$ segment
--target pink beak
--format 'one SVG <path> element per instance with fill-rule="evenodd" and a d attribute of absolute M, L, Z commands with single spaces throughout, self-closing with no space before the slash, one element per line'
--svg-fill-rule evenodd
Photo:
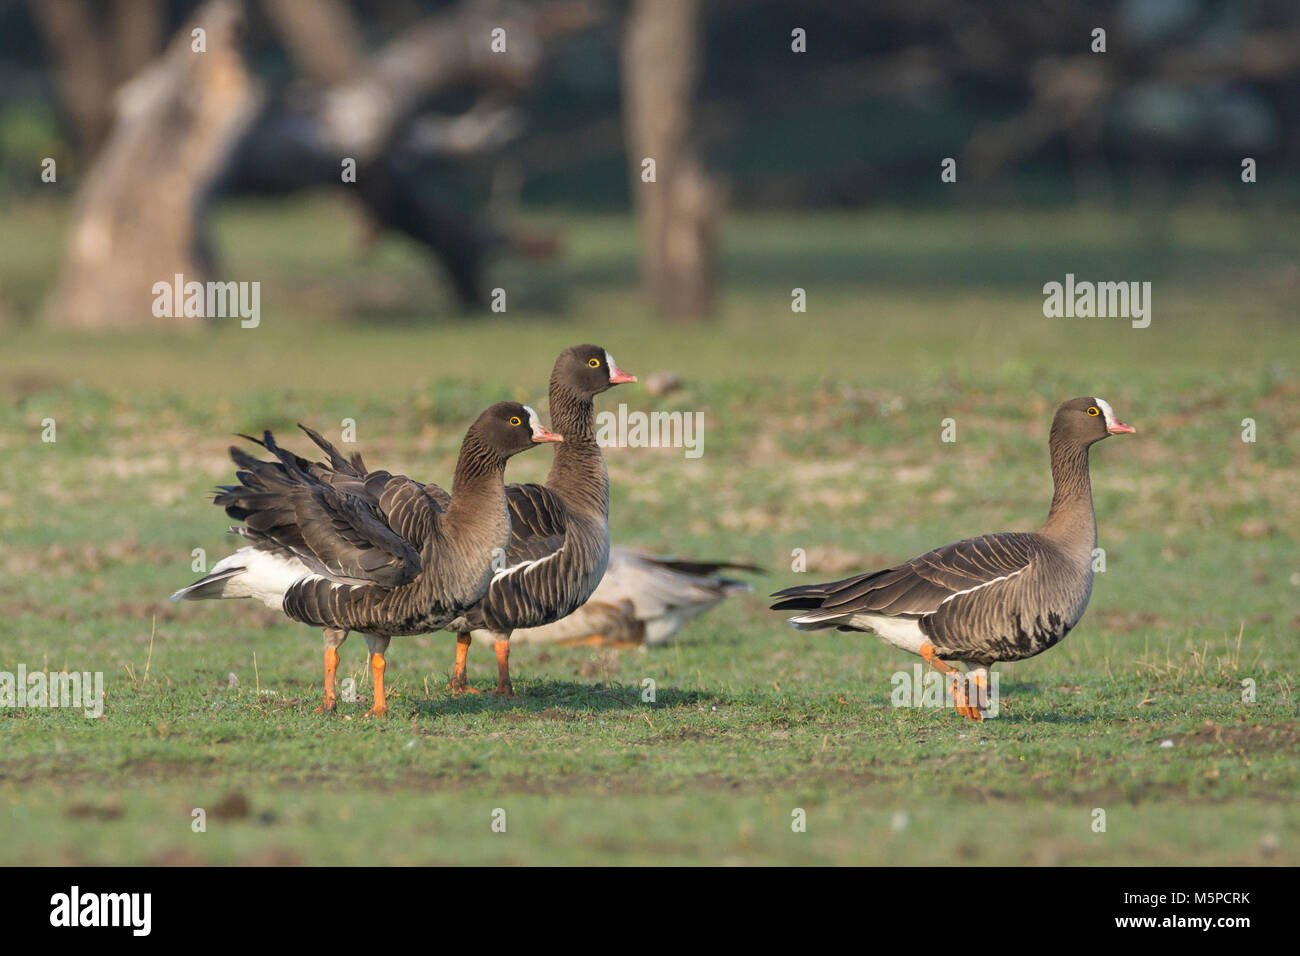
<path fill-rule="evenodd" d="M 532 434 L 532 441 L 536 443 L 559 442 L 563 442 L 563 436 L 549 430 L 544 426 L 538 424 L 534 426 Z"/>
<path fill-rule="evenodd" d="M 1107 429 L 1110 434 L 1132 434 L 1136 433 L 1136 429 L 1132 426 L 1117 420 L 1111 425 Z"/>
<path fill-rule="evenodd" d="M 613 384 L 636 383 L 638 380 L 636 376 L 625 372 L 616 365 L 611 362 L 610 367 L 609 383 Z"/>

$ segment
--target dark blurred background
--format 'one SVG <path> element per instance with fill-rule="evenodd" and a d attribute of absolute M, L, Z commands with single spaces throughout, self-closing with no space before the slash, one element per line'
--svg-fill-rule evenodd
<path fill-rule="evenodd" d="M 471 309 L 488 304 L 488 262 L 501 254 L 543 260 L 564 255 L 564 235 L 544 223 L 519 226 L 522 208 L 640 212 L 641 276 L 661 314 L 700 318 L 715 310 L 717 225 L 728 211 L 945 207 L 957 203 L 1002 208 L 1200 201 L 1294 208 L 1300 195 L 1300 6 L 1292 1 L 1118 0 L 1111 2 L 949 2 L 945 0 L 555 0 L 527 3 L 426 0 L 102 0 L 3 0 L 0 11 L 0 209 L 41 197 L 43 160 L 56 160 L 58 192 L 80 196 L 58 285 L 44 313 L 52 321 L 88 326 L 147 319 L 140 287 L 153 275 L 215 273 L 221 250 L 204 236 L 204 211 L 213 197 L 281 195 L 345 185 L 358 197 L 369 234 L 400 234 L 425 248 L 459 303 Z M 658 189 L 643 189 L 640 159 L 654 154 Z M 1237 189 L 1246 157 L 1259 165 L 1256 189 Z M 955 163 L 961 191 L 941 181 L 939 164 L 949 156 Z M 190 29 L 206 29 L 204 59 L 193 56 Z M 355 184 L 340 179 L 343 156 L 360 164 Z M 491 49 L 496 28 L 504 29 L 505 49 Z"/>

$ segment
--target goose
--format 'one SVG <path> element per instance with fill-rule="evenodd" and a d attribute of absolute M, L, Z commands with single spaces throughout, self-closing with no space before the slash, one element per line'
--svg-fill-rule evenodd
<path fill-rule="evenodd" d="M 984 719 L 989 667 L 997 663 L 1034 657 L 1061 641 L 1082 617 L 1091 595 L 1096 528 L 1090 485 L 1088 454 L 1091 445 L 1111 435 L 1135 433 L 1136 429 L 1118 419 L 1109 403 L 1097 397 L 1083 397 L 1063 402 L 1054 414 L 1049 443 L 1054 492 L 1047 519 L 1039 531 L 987 534 L 942 546 L 897 566 L 828 583 L 792 587 L 775 593 L 772 609 L 799 611 L 788 622 L 799 630 L 834 629 L 873 632 L 889 644 L 918 655 L 948 677 L 958 713 L 975 721 Z M 976 701 L 970 704 L 964 691 L 968 680 L 973 683 Z M 964 676 L 948 662 L 964 663 L 971 674 Z"/>
<path fill-rule="evenodd" d="M 511 521 L 511 535 L 503 564 L 494 574 L 481 600 L 446 628 L 457 633 L 457 649 L 449 689 L 455 694 L 474 693 L 467 680 L 467 653 L 474 636 L 493 642 L 498 664 L 497 696 L 514 696 L 509 673 L 509 640 L 514 629 L 540 626 L 564 618 L 588 600 L 604 576 L 610 549 L 608 526 L 609 482 L 602 453 L 595 436 L 594 397 L 618 384 L 636 382 L 638 378 L 621 370 L 607 349 L 587 343 L 565 349 L 556 360 L 549 383 L 551 425 L 565 440 L 557 446 L 546 484 L 511 484 L 505 490 Z"/>
<path fill-rule="evenodd" d="M 755 565 L 727 562 L 708 562 L 657 556 L 626 546 L 612 546 L 606 572 L 590 598 L 573 613 L 550 624 L 514 630 L 510 643 L 525 643 L 573 645 L 653 646 L 667 644 L 683 626 L 733 594 L 754 590 L 750 584 L 718 574 L 724 570 L 760 571 Z"/>
<path fill-rule="evenodd" d="M 511 534 L 503 480 L 507 459 L 540 443 L 562 441 L 562 437 L 544 427 L 531 407 L 504 401 L 485 410 L 469 428 L 461 447 L 450 492 L 386 472 L 367 472 L 359 454 L 348 460 L 311 428 L 299 427 L 330 456 L 330 464 L 312 463 L 279 447 L 269 430 L 257 442 L 277 459 L 264 462 L 233 446 L 230 450 L 239 483 L 220 487 L 213 501 L 243 525 L 230 529 L 252 543 L 219 561 L 204 578 L 172 594 L 172 601 L 250 598 L 324 631 L 325 692 L 319 712 L 332 712 L 336 705 L 335 679 L 341 645 L 351 629 L 365 634 L 374 686 L 374 704 L 366 716 L 386 716 L 385 656 L 391 637 L 438 631 L 481 598 Z"/>

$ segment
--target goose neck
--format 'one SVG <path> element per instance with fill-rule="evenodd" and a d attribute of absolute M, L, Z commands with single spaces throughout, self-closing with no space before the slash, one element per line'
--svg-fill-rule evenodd
<path fill-rule="evenodd" d="M 1075 550 L 1091 552 L 1096 540 L 1096 529 L 1090 483 L 1088 446 L 1074 441 L 1053 436 L 1050 448 L 1054 493 L 1048 516 L 1042 530 L 1043 534 Z"/>
<path fill-rule="evenodd" d="M 608 513 L 608 475 L 595 432 L 593 396 L 577 392 L 553 378 L 550 390 L 550 412 L 552 428 L 563 436 L 564 441 L 556 445 L 553 464 L 546 485 L 558 494 L 567 506 L 583 512 L 604 516 Z"/>
<path fill-rule="evenodd" d="M 484 442 L 475 432 L 471 431 L 463 442 L 452 482 L 451 500 L 445 519 L 454 526 L 497 505 L 504 510 L 504 488 L 503 481 L 506 459 Z"/>

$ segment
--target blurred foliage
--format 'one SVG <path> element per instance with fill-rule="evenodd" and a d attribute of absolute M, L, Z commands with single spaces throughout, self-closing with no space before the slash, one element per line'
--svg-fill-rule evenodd
<path fill-rule="evenodd" d="M 60 174 L 69 175 L 74 167 L 66 143 L 53 113 L 31 101 L 7 103 L 0 108 L 0 159 L 0 193 L 9 194 L 31 188 L 40 183 L 40 174 L 43 161 L 47 158 L 69 157 L 57 168 Z"/>
<path fill-rule="evenodd" d="M 1023 28 L 996 2 L 937 4 L 914 10 L 909 4 L 783 0 L 716 0 L 708 4 L 700 121 L 707 158 L 728 182 L 733 204 L 752 208 L 948 203 L 953 191 L 938 181 L 938 158 L 960 155 L 974 130 L 1018 115 L 1033 98 L 1037 70 L 1054 57 L 1087 53 L 1087 33 L 1076 16 L 1051 33 L 1052 3 L 1025 6 Z M 1185 0 L 1117 0 L 1088 6 L 1087 17 L 1108 27 L 1113 63 L 1132 62 L 1131 79 L 1104 100 L 1096 147 L 1080 152 L 1062 136 L 1051 137 L 990 182 L 976 184 L 964 174 L 961 201 L 993 204 L 1122 201 L 1158 182 L 1223 198 L 1247 150 L 1265 171 L 1254 190 L 1267 204 L 1297 204 L 1300 110 L 1294 80 L 1251 77 L 1171 82 L 1141 75 L 1147 64 L 1170 52 L 1206 59 L 1240 44 L 1257 25 L 1300 22 L 1300 8 L 1264 2 L 1247 4 Z M 427 177 L 468 200 L 483 201 L 502 160 L 518 165 L 525 203 L 620 209 L 627 202 L 627 176 L 619 123 L 621 3 L 611 3 L 604 24 L 561 42 L 540 82 L 523 96 L 529 129 L 499 155 L 429 166 Z M 60 109 L 42 43 L 24 3 L 0 2 L 0 182 L 5 197 L 38 187 L 32 160 L 67 152 Z M 249 62 L 274 94 L 288 90 L 295 73 L 256 0 L 250 0 Z M 352 0 L 372 49 L 425 14 L 450 5 L 444 0 L 397 3 Z M 473 102 L 472 91 L 460 90 L 427 105 L 435 112 L 459 112 Z M 168 7 L 168 29 L 173 31 L 198 4 L 193 0 L 173 0 Z M 790 31 L 795 25 L 808 31 L 808 53 L 790 53 Z"/>

